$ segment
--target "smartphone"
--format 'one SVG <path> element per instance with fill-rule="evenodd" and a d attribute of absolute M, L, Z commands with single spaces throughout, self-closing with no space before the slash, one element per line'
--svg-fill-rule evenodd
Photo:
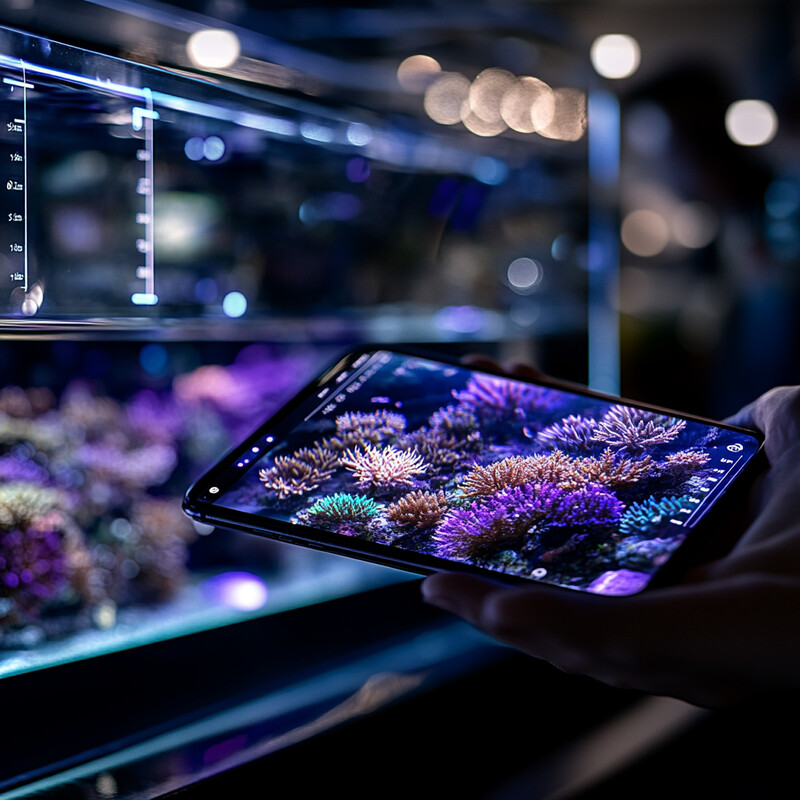
<path fill-rule="evenodd" d="M 651 585 L 694 537 L 716 535 L 707 520 L 724 499 L 746 491 L 745 480 L 763 448 L 760 433 L 607 395 L 547 379 L 533 381 L 470 367 L 449 358 L 370 346 L 344 355 L 187 490 L 183 509 L 196 520 L 425 574 L 441 570 L 461 570 L 508 582 L 532 581 L 604 595 L 632 595 Z"/>

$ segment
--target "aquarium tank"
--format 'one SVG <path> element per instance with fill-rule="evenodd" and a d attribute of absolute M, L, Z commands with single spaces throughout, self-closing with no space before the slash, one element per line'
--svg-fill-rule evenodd
<path fill-rule="evenodd" d="M 479 50 L 469 64 L 407 54 L 381 69 L 382 82 L 359 94 L 334 69 L 326 76 L 243 53 L 237 71 L 198 67 L 176 57 L 167 66 L 146 65 L 11 28 L 0 28 L 0 197 L 0 680 L 347 596 L 408 579 L 399 572 L 195 524 L 182 514 L 179 500 L 190 483 L 349 345 L 360 342 L 415 343 L 459 353 L 473 348 L 546 362 L 567 348 L 578 377 L 584 378 L 590 339 L 591 271 L 586 73 L 583 61 L 554 36 L 516 40 L 538 72 L 500 64 Z"/>

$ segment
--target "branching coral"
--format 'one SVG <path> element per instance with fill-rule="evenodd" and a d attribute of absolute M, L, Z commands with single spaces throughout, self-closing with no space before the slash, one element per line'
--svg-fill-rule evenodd
<path fill-rule="evenodd" d="M 598 423 L 595 419 L 583 417 L 578 415 L 570 415 L 557 423 L 553 424 L 543 429 L 536 434 L 536 438 L 539 443 L 546 446 L 572 452 L 590 452 L 594 446 L 594 433 Z"/>
<path fill-rule="evenodd" d="M 566 488 L 576 488 L 587 481 L 576 469 L 575 462 L 567 455 L 558 451 L 551 454 L 525 457 L 521 456 L 510 457 L 487 465 L 477 465 L 466 475 L 460 487 L 464 495 L 470 497 L 494 494 L 507 488 L 532 483 L 551 483 Z"/>
<path fill-rule="evenodd" d="M 630 458 L 624 455 L 614 454 L 611 449 L 607 448 L 600 457 L 581 459 L 578 468 L 588 482 L 606 486 L 612 488 L 617 488 L 635 483 L 651 473 L 654 469 L 655 464 L 649 455 L 639 459 Z"/>
<path fill-rule="evenodd" d="M 658 529 L 664 521 L 677 516 L 685 508 L 688 501 L 688 496 L 675 497 L 674 496 L 659 498 L 651 497 L 644 501 L 631 504 L 625 511 L 620 520 L 620 532 L 624 535 L 646 535 Z"/>
<path fill-rule="evenodd" d="M 516 419 L 524 422 L 532 412 L 551 407 L 553 402 L 553 394 L 549 389 L 514 380 L 475 373 L 469 380 L 464 390 L 453 392 L 454 398 L 463 406 L 474 411 L 483 421 Z"/>
<path fill-rule="evenodd" d="M 664 462 L 664 467 L 669 474 L 676 477 L 684 477 L 695 474 L 703 468 L 711 458 L 706 452 L 691 450 L 684 450 L 673 454 L 667 455 Z"/>
<path fill-rule="evenodd" d="M 365 523 L 381 511 L 383 506 L 372 499 L 363 495 L 352 495 L 344 493 L 336 493 L 316 500 L 312 506 L 302 513 L 302 517 L 313 523 Z"/>
<path fill-rule="evenodd" d="M 70 522 L 60 508 L 61 496 L 55 491 L 24 483 L 17 483 L 0 486 L 0 598 L 6 598 L 12 604 L 5 614 L 5 621 L 20 624 L 35 618 L 47 602 L 66 587 L 69 576 L 68 553 L 70 538 L 66 533 Z"/>
<path fill-rule="evenodd" d="M 435 492 L 423 491 L 413 491 L 388 506 L 386 517 L 397 525 L 417 528 L 424 528 L 431 527 L 439 521 L 448 508 L 448 503 L 444 491 Z"/>
<path fill-rule="evenodd" d="M 384 489 L 406 485 L 412 485 L 414 477 L 427 471 L 427 466 L 421 454 L 415 450 L 402 450 L 390 445 L 380 449 L 366 444 L 364 448 L 357 447 L 346 451 L 341 458 L 341 464 L 349 471 L 353 473 L 360 488 Z"/>
<path fill-rule="evenodd" d="M 430 468 L 430 474 L 438 474 L 446 471 L 451 472 L 453 468 L 467 457 L 479 453 L 483 448 L 483 440 L 477 428 L 478 424 L 474 412 L 466 408 L 451 405 L 440 409 L 429 418 L 428 425 L 422 427 L 406 436 L 403 442 L 414 447 L 423 457 Z"/>
<path fill-rule="evenodd" d="M 574 525 L 594 525 L 614 522 L 619 519 L 623 505 L 612 493 L 601 487 L 589 485 L 573 491 L 550 484 L 526 484 L 510 488 L 477 502 L 468 508 L 456 510 L 445 517 L 434 534 L 438 553 L 443 556 L 456 559 L 481 561 L 489 558 L 498 545 L 518 540 L 522 547 L 535 542 L 538 535 L 547 528 Z"/>
<path fill-rule="evenodd" d="M 375 445 L 394 441 L 402 434 L 406 427 L 406 418 L 401 414 L 384 409 L 379 409 L 372 412 L 348 412 L 336 417 L 336 435 L 326 442 L 327 447 L 337 450 L 343 450 L 356 446 Z"/>
<path fill-rule="evenodd" d="M 685 421 L 646 410 L 615 404 L 598 423 L 593 435 L 595 441 L 602 442 L 615 449 L 621 449 L 633 453 L 640 453 L 653 446 L 666 443 L 676 438 L 685 427 Z"/>
<path fill-rule="evenodd" d="M 330 478 L 339 464 L 339 455 L 317 444 L 312 448 L 302 448 L 287 456 L 278 456 L 274 459 L 272 468 L 259 470 L 259 478 L 266 488 L 275 491 L 280 499 L 302 495 L 314 490 Z"/>

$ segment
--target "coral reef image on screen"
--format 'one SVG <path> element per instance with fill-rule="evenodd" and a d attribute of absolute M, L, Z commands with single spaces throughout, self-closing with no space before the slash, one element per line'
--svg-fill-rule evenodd
<path fill-rule="evenodd" d="M 736 462 L 734 453 L 754 446 L 747 435 L 699 422 L 429 361 L 391 355 L 365 380 L 339 392 L 338 403 L 312 411 L 292 432 L 281 432 L 276 444 L 222 502 L 242 510 L 424 554 L 597 593 L 626 594 L 640 590 L 681 543 L 705 499 L 719 487 Z"/>

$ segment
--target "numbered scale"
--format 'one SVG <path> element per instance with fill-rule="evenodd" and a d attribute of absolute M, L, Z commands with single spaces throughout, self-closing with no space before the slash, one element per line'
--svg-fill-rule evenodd
<path fill-rule="evenodd" d="M 54 134 L 49 125 L 36 123 L 47 117 L 35 111 L 47 108 L 48 94 L 56 87 L 61 93 L 91 90 L 96 93 L 100 105 L 103 97 L 117 105 L 122 101 L 127 107 L 131 153 L 137 164 L 135 185 L 130 188 L 135 197 L 135 250 L 131 247 L 131 273 L 129 302 L 135 306 L 154 306 L 158 301 L 155 284 L 154 224 L 154 160 L 153 156 L 154 122 L 159 118 L 150 89 L 119 86 L 109 82 L 54 70 L 29 62 L 0 55 L 0 112 L 3 118 L 0 133 L 0 161 L 3 165 L 0 181 L 2 189 L 2 231 L 0 238 L 0 291 L 4 285 L 10 289 L 0 294 L 0 312 L 25 317 L 36 315 L 44 299 L 44 279 L 36 274 L 37 259 L 35 235 L 31 235 L 31 194 L 37 161 L 34 143 Z M 2 297 L 11 299 L 6 305 Z"/>
<path fill-rule="evenodd" d="M 3 138 L 2 158 L 4 165 L 3 219 L 5 223 L 2 249 L 6 278 L 11 283 L 12 298 L 17 300 L 23 314 L 35 313 L 34 300 L 28 296 L 30 287 L 29 262 L 27 177 L 28 155 L 27 121 L 28 115 L 28 92 L 35 87 L 27 79 L 25 68 L 22 64 L 19 78 L 5 76 L 2 81 L 5 115 L 3 122 Z"/>

